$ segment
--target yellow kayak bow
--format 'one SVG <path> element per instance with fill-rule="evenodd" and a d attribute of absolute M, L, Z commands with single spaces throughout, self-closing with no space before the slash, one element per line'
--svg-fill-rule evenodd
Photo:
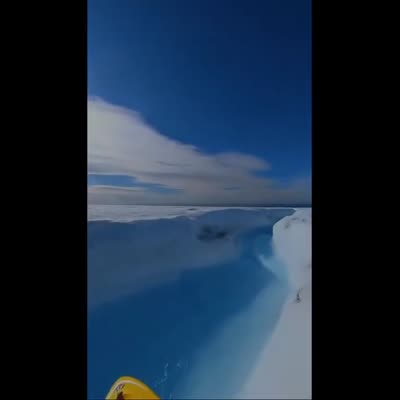
<path fill-rule="evenodd" d="M 123 376 L 116 381 L 110 390 L 105 400 L 160 400 L 160 398 L 145 384 L 139 380 L 128 376 Z"/>

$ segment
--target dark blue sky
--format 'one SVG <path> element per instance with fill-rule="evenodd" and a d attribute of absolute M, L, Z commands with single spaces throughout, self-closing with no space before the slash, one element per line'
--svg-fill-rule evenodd
<path fill-rule="evenodd" d="M 197 146 L 203 150 L 214 152 L 232 150 L 245 152 L 266 158 L 273 166 L 272 174 L 281 177 L 310 174 L 311 141 L 311 0 L 212 1 L 136 0 L 89 0 L 89 54 L 89 95 L 99 96 L 111 102 L 139 111 L 151 125 L 168 136 Z"/>
<path fill-rule="evenodd" d="M 206 153 L 232 151 L 250 154 L 267 160 L 272 166 L 267 176 L 284 182 L 311 176 L 311 0 L 183 0 L 88 0 L 88 88 L 89 96 L 98 96 L 108 102 L 139 112 L 149 124 L 162 134 L 185 143 L 194 145 Z"/>

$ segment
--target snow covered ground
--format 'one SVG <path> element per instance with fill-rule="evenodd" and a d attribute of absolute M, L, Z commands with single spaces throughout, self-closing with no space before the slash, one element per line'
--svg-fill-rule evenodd
<path fill-rule="evenodd" d="M 119 375 L 133 375 L 153 386 L 163 398 L 223 398 L 304 399 L 311 398 L 311 209 L 240 208 L 125 206 L 90 206 L 88 229 L 89 377 L 89 398 L 100 397 Z"/>
<path fill-rule="evenodd" d="M 91 204 L 88 208 L 88 218 L 90 221 L 101 220 L 107 220 L 123 222 L 127 222 L 137 220 L 142 220 L 166 218 L 172 218 L 180 216 L 197 216 L 212 211 L 218 211 L 226 210 L 228 207 L 215 207 L 181 206 L 156 206 L 152 205 L 148 206 L 140 205 L 103 205 Z M 254 210 L 257 209 L 272 209 L 268 207 L 262 207 L 258 208 L 252 207 L 229 207 L 228 209 Z M 281 209 L 287 209 L 287 207 L 276 207 L 272 210 Z"/>
<path fill-rule="evenodd" d="M 312 322 L 311 281 L 311 209 L 303 209 L 298 211 L 290 217 L 285 217 L 274 225 L 273 234 L 273 242 L 277 256 L 283 260 L 288 273 L 291 289 L 279 321 L 275 328 L 271 340 L 266 343 L 259 360 L 239 397 L 255 399 L 311 399 L 311 376 L 312 336 L 311 326 Z"/>

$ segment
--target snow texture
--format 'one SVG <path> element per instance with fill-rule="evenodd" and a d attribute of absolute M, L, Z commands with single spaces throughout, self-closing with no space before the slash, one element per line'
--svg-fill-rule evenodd
<path fill-rule="evenodd" d="M 273 244 L 277 257 L 281 259 L 285 265 L 290 286 L 291 292 L 284 307 L 279 321 L 275 328 L 271 339 L 267 341 L 257 363 L 238 398 L 265 399 L 311 399 L 311 374 L 312 336 L 311 325 L 312 312 L 311 291 L 312 287 L 311 280 L 311 218 L 312 214 L 311 209 L 302 209 L 295 212 L 292 216 L 286 217 L 276 223 L 273 228 Z"/>

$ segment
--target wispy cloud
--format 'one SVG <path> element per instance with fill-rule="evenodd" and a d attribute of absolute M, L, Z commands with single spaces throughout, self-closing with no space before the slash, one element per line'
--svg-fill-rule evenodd
<path fill-rule="evenodd" d="M 105 204 L 226 204 L 301 203 L 310 201 L 310 184 L 308 180 L 296 182 L 289 186 L 283 187 L 276 181 L 258 176 L 253 173 L 268 170 L 272 167 L 264 160 L 247 154 L 231 152 L 215 154 L 206 154 L 193 146 L 176 141 L 158 132 L 150 126 L 135 112 L 122 107 L 115 106 L 97 98 L 90 98 L 88 102 L 88 174 L 123 175 L 134 177 L 138 183 L 149 184 L 149 187 L 140 187 L 126 188 L 107 186 L 89 186 L 89 202 Z M 170 190 L 160 191 L 153 191 L 150 185 L 156 185 Z M 236 190 L 226 190 L 233 187 Z"/>

